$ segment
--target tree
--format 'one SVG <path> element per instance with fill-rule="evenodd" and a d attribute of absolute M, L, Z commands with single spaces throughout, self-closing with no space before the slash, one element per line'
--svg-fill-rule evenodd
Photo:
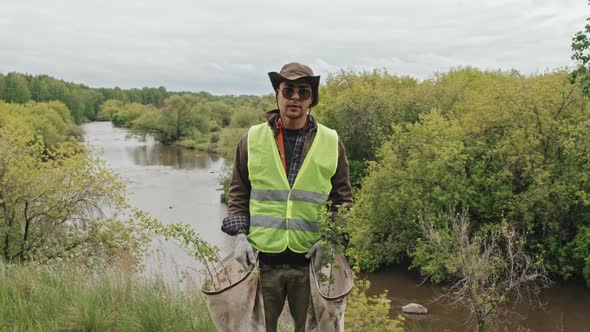
<path fill-rule="evenodd" d="M 44 103 L 29 102 L 24 104 L 7 103 L 0 101 L 0 127 L 18 128 L 36 132 L 43 141 L 46 149 L 52 149 L 59 143 L 64 142 L 69 137 L 80 138 L 80 128 L 74 123 L 69 111 L 63 103 L 56 101 Z"/>
<path fill-rule="evenodd" d="M 364 269 L 374 269 L 381 265 L 387 265 L 398 262 L 411 252 L 419 233 L 415 221 L 423 210 L 438 211 L 454 200 L 461 202 L 461 194 L 467 195 L 464 163 L 465 157 L 462 129 L 457 120 L 445 118 L 438 109 L 422 116 L 420 122 L 413 125 L 408 125 L 406 131 L 400 126 L 394 126 L 394 132 L 386 143 L 380 149 L 378 162 L 369 162 L 369 169 L 356 198 L 356 206 L 353 212 L 351 241 Z"/>
<path fill-rule="evenodd" d="M 216 101 L 214 102 L 208 102 L 203 105 L 202 110 L 204 113 L 209 115 L 209 117 L 215 120 L 218 126 L 223 127 L 228 127 L 231 121 L 231 111 L 229 106 L 222 102 Z"/>
<path fill-rule="evenodd" d="M 6 75 L 5 80 L 5 86 L 4 99 L 8 102 L 21 103 L 25 103 L 31 99 L 31 94 L 28 87 L 28 83 L 25 77 L 21 74 L 12 72 Z"/>
<path fill-rule="evenodd" d="M 504 217 L 510 219 L 518 230 L 527 233 L 527 251 L 542 255 L 547 270 L 564 278 L 582 274 L 587 261 L 572 251 L 584 253 L 583 241 L 573 241 L 590 223 L 590 177 L 590 141 L 584 138 L 590 135 L 590 116 L 587 99 L 581 96 L 576 86 L 569 84 L 567 73 L 559 72 L 525 77 L 515 72 L 482 72 L 470 69 L 449 72 L 436 78 L 424 92 L 437 96 L 439 107 L 422 114 L 416 123 L 394 124 L 392 133 L 377 152 L 377 161 L 372 163 L 356 198 L 355 219 L 356 230 L 352 237 L 355 249 L 362 252 L 363 268 L 374 268 L 392 263 L 411 256 L 418 236 L 417 217 L 424 212 L 442 213 L 451 203 L 468 210 L 475 229 L 501 224 Z"/>
<path fill-rule="evenodd" d="M 36 76 L 38 77 L 33 77 L 30 83 L 30 88 L 31 96 L 32 100 L 37 101 L 48 101 L 52 99 L 49 95 L 49 90 L 47 82 L 47 76 Z"/>
<path fill-rule="evenodd" d="M 49 97 L 52 100 L 59 100 L 63 102 L 64 102 L 66 98 L 66 94 L 68 93 L 68 88 L 64 81 L 54 79 L 50 79 L 48 83 Z"/>
<path fill-rule="evenodd" d="M 61 99 L 66 105 L 70 111 L 75 122 L 79 125 L 84 119 L 84 111 L 83 106 L 84 108 L 82 97 L 80 91 L 80 89 L 76 88 L 67 89 L 63 99 Z"/>
<path fill-rule="evenodd" d="M 339 137 L 345 146 L 350 164 L 351 184 L 355 187 L 359 187 L 361 183 L 361 178 L 366 175 L 366 162 L 375 160 L 379 149 L 392 133 L 392 126 L 410 124 L 417 121 L 419 115 L 429 110 L 428 101 L 424 98 L 421 87 L 415 79 L 408 77 L 400 77 L 391 75 L 384 71 L 378 71 L 358 73 L 343 71 L 334 76 L 329 76 L 325 86 L 321 87 L 320 93 L 322 101 L 314 111 L 318 121 L 338 131 Z"/>
<path fill-rule="evenodd" d="M 114 216 L 105 216 L 102 212 L 106 207 L 125 207 L 124 186 L 100 159 L 91 156 L 77 141 L 70 140 L 57 144 L 53 149 L 47 149 L 39 135 L 27 129 L 0 127 L 0 256 L 4 262 L 25 262 L 30 261 L 45 262 L 75 260 L 90 267 L 106 264 L 121 257 L 126 257 L 138 262 L 146 239 L 137 224 L 130 220 L 123 221 Z"/>
<path fill-rule="evenodd" d="M 573 71 L 571 75 L 572 81 L 578 81 L 580 85 L 580 88 L 584 95 L 590 97 L 590 18 L 587 18 L 588 24 L 585 25 L 584 30 L 578 31 L 572 39 L 572 43 L 571 45 L 573 53 L 571 59 L 579 63 L 577 69 Z"/>
<path fill-rule="evenodd" d="M 130 128 L 134 126 L 133 123 L 139 118 L 155 109 L 153 106 L 146 106 L 141 104 L 135 103 L 125 104 L 112 115 L 111 119 L 112 123 L 116 126 Z"/>
<path fill-rule="evenodd" d="M 83 110 L 84 108 L 84 114 L 83 112 L 84 117 L 90 120 L 96 120 L 96 116 L 100 109 L 100 105 L 105 101 L 102 99 L 102 95 L 94 90 L 84 90 L 82 93 L 82 98 L 84 105 Z"/>
<path fill-rule="evenodd" d="M 541 260 L 529 254 L 526 249 L 526 238 L 518 232 L 506 221 L 496 227 L 491 227 L 489 231 L 472 234 L 467 212 L 456 214 L 452 211 L 442 219 L 451 218 L 450 222 L 440 222 L 433 218 L 421 219 L 419 224 L 423 237 L 418 249 L 432 261 L 442 263 L 452 277 L 452 281 L 446 287 L 447 292 L 441 298 L 455 305 L 461 305 L 467 308 L 478 327 L 478 331 L 482 332 L 501 315 L 505 314 L 502 310 L 505 305 L 526 302 L 533 304 L 539 304 L 538 294 L 540 289 L 550 286 L 550 281 Z M 422 268 L 424 274 L 437 273 L 438 268 L 430 269 L 427 265 Z"/>
<path fill-rule="evenodd" d="M 234 112 L 232 116 L 230 122 L 232 127 L 237 128 L 247 128 L 252 125 L 260 123 L 262 121 L 260 112 L 250 108 L 240 108 Z"/>
<path fill-rule="evenodd" d="M 201 134 L 207 134 L 209 131 L 209 118 L 199 110 L 200 98 L 188 95 L 182 96 L 173 96 L 166 100 L 163 108 L 144 113 L 143 115 L 133 122 L 133 130 L 139 133 L 153 134 L 158 141 L 166 144 L 170 144 L 184 138 L 192 138 Z"/>
<path fill-rule="evenodd" d="M 119 110 L 123 109 L 124 105 L 122 101 L 111 99 L 105 101 L 100 105 L 100 109 L 96 116 L 96 120 L 101 121 L 111 121 L 113 117 Z"/>
<path fill-rule="evenodd" d="M 4 75 L 0 73 L 0 100 L 4 100 L 5 92 L 5 77 Z"/>
<path fill-rule="evenodd" d="M 321 93 L 323 102 L 316 108 L 317 116 L 320 122 L 337 130 L 342 141 L 346 147 L 349 159 L 358 161 L 369 160 L 374 160 L 378 149 L 391 133 L 392 124 L 411 121 L 416 117 L 405 113 L 411 103 L 412 95 L 409 91 L 415 90 L 417 82 L 413 79 L 396 77 L 384 72 L 375 71 L 357 74 L 343 71 L 336 76 L 329 77 L 326 86 Z"/>

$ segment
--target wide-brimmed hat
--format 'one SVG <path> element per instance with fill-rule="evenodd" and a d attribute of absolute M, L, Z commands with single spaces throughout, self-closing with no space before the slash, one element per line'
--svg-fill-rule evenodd
<path fill-rule="evenodd" d="M 318 88 L 319 89 L 320 76 L 314 76 L 312 69 L 306 65 L 294 62 L 285 65 L 281 68 L 280 72 L 269 72 L 268 75 L 274 90 L 276 92 L 279 86 L 282 81 L 292 81 L 303 78 L 311 85 L 312 89 L 312 102 L 310 107 L 313 107 L 318 104 L 319 98 Z"/>

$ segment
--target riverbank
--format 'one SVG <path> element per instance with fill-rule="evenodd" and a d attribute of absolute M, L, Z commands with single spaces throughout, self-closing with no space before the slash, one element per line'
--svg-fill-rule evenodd
<path fill-rule="evenodd" d="M 84 125 L 89 143 L 103 150 L 103 157 L 128 185 L 130 200 L 137 206 L 153 214 L 165 222 L 183 221 L 191 224 L 203 237 L 222 248 L 225 253 L 233 250 L 231 238 L 220 232 L 221 221 L 226 212 L 225 205 L 219 202 L 219 175 L 226 163 L 221 157 L 172 146 L 166 146 L 149 139 L 142 141 L 134 137 L 127 138 L 127 130 L 113 127 L 110 123 L 91 123 Z M 365 275 L 371 282 L 370 294 L 381 294 L 385 289 L 389 290 L 387 299 L 391 301 L 391 317 L 397 317 L 403 305 L 413 302 L 424 304 L 430 309 L 430 313 L 414 321 L 422 331 L 464 331 L 465 311 L 447 304 L 430 302 L 443 290 L 440 286 L 422 282 L 417 272 L 411 271 L 403 264 Z M 525 331 L 555 331 L 560 326 L 569 331 L 589 331 L 590 323 L 590 290 L 575 284 L 570 283 L 542 291 L 542 299 L 547 302 L 547 312 L 524 306 L 514 308 L 515 312 L 525 318 L 518 321 Z M 172 244 L 163 248 L 160 252 L 162 258 L 156 261 L 149 260 L 146 268 L 157 272 L 179 270 L 194 263 Z M 409 317 L 406 321 L 413 322 L 416 318 Z"/>

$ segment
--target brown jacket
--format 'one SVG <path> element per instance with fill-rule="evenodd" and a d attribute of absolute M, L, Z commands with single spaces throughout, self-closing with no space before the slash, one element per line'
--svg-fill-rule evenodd
<path fill-rule="evenodd" d="M 241 139 L 238 145 L 234 161 L 232 180 L 229 189 L 228 212 L 228 216 L 224 221 L 224 225 L 230 217 L 237 216 L 243 216 L 249 218 L 249 203 L 251 187 L 248 171 L 248 162 L 247 133 Z M 344 144 L 339 140 L 338 162 L 336 172 L 331 180 L 332 188 L 328 199 L 336 206 L 344 205 L 347 206 L 352 206 L 353 201 L 351 187 L 349 177 L 349 167 L 345 152 Z M 302 159 L 304 160 L 309 150 L 317 132 L 317 122 L 314 121 L 309 133 L 303 145 L 302 154 Z M 273 126 L 279 113 L 277 109 L 266 113 L 265 115 L 268 121 L 269 126 Z M 225 225 L 221 227 L 227 234 L 234 235 L 226 229 Z"/>

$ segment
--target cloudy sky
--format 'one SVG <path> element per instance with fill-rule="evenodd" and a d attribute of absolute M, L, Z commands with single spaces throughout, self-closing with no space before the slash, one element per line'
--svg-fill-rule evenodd
<path fill-rule="evenodd" d="M 217 94 L 261 94 L 271 92 L 266 73 L 279 70 L 282 64 L 293 61 L 306 63 L 323 76 L 344 69 L 362 70 L 383 69 L 398 75 L 408 75 L 423 79 L 455 67 L 469 65 L 484 69 L 517 69 L 524 73 L 535 73 L 571 65 L 571 39 L 576 32 L 582 29 L 590 12 L 587 0 L 414 0 L 271 1 L 137 0 L 68 1 L 62 0 L 0 0 L 0 73 L 14 71 L 33 74 L 45 74 L 94 87 L 123 87 L 164 86 L 170 90 L 208 91 Z"/>

